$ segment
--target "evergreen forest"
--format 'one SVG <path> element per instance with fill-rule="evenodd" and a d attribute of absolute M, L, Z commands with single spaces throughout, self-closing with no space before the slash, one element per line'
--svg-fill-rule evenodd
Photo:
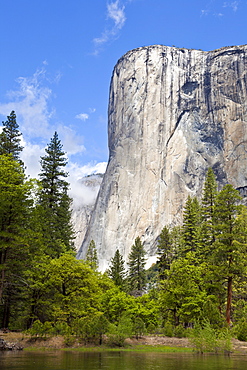
<path fill-rule="evenodd" d="M 158 262 L 146 271 L 146 256 L 141 237 L 134 239 L 128 261 L 124 260 L 118 248 L 111 260 L 107 271 L 103 273 L 98 271 L 97 247 L 94 241 L 90 242 L 85 260 L 77 260 L 73 242 L 74 238 L 71 217 L 72 199 L 68 196 L 69 186 L 66 169 L 67 157 L 56 131 L 45 149 L 45 155 L 40 158 L 41 169 L 38 179 L 29 179 L 25 173 L 25 165 L 19 157 L 23 149 L 21 145 L 21 135 L 14 110 L 3 124 L 0 136 L 0 328 L 16 331 L 26 331 L 33 335 L 64 335 L 68 341 L 76 337 L 84 341 L 101 343 L 104 335 L 117 345 L 122 345 L 125 338 L 135 334 L 136 338 L 144 334 L 160 334 L 170 336 L 185 336 L 196 327 L 210 327 L 219 332 L 229 330 L 232 336 L 247 341 L 247 210 L 238 191 L 229 183 L 219 191 L 214 172 L 210 167 L 205 177 L 202 193 L 199 198 L 188 196 L 184 209 L 182 225 L 173 227 L 164 225 L 157 243 Z"/>

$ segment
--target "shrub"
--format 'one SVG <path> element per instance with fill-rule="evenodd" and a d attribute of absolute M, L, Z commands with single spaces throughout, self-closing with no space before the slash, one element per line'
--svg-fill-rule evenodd
<path fill-rule="evenodd" d="M 108 344 L 111 346 L 117 346 L 121 347 L 124 346 L 125 339 L 126 339 L 131 336 L 132 332 L 132 322 L 130 318 L 123 316 L 120 320 L 118 324 L 119 325 L 110 324 L 109 326 L 108 339 Z"/>
<path fill-rule="evenodd" d="M 133 333 L 135 334 L 136 338 L 137 339 L 142 336 L 145 332 L 146 330 L 144 321 L 139 317 L 136 317 L 133 324 Z"/>
<path fill-rule="evenodd" d="M 178 338 L 182 338 L 186 336 L 185 331 L 186 333 L 186 329 L 183 329 L 185 328 L 181 325 L 177 325 L 179 326 L 175 326 L 173 333 L 174 336 Z"/>
<path fill-rule="evenodd" d="M 51 323 L 46 321 L 47 322 L 43 323 L 39 320 L 37 320 L 33 323 L 32 327 L 26 332 L 30 333 L 32 337 L 36 336 L 37 337 L 46 337 L 47 334 L 52 334 L 53 329 Z"/>
<path fill-rule="evenodd" d="M 65 346 L 69 347 L 73 346 L 73 345 L 75 342 L 75 337 L 72 337 L 74 336 L 67 334 L 69 335 L 64 336 L 64 342 Z"/>
<path fill-rule="evenodd" d="M 62 322 L 60 321 L 55 323 L 53 329 L 53 333 L 56 335 L 65 335 L 65 336 L 70 334 L 71 330 L 70 326 L 65 322 Z"/>
<path fill-rule="evenodd" d="M 164 335 L 168 337 L 173 337 L 173 324 L 172 326 L 171 321 L 170 323 L 169 321 L 165 323 L 163 330 Z"/>
<path fill-rule="evenodd" d="M 191 332 L 190 341 L 197 351 L 201 353 L 206 352 L 213 352 L 217 353 L 221 351 L 230 352 L 232 347 L 231 342 L 231 337 L 229 329 L 223 329 L 220 331 L 215 330 L 210 324 L 209 321 L 205 321 L 202 325 L 196 323 L 195 327 Z"/>
<path fill-rule="evenodd" d="M 238 340 L 243 341 L 247 341 L 247 322 L 245 321 L 243 321 L 241 322 L 237 325 L 235 330 L 236 334 Z"/>
<path fill-rule="evenodd" d="M 150 334 L 155 334 L 156 333 L 156 329 L 157 329 L 155 325 L 152 323 L 150 323 L 147 328 L 147 333 Z"/>

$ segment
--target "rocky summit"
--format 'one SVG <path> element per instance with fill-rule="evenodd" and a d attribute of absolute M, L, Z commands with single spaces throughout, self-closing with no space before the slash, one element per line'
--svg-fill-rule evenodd
<path fill-rule="evenodd" d="M 114 69 L 111 82 L 108 113 L 109 161 L 85 238 L 78 252 L 78 258 L 84 258 L 90 241 L 95 240 L 101 270 L 105 269 L 117 248 L 126 260 L 136 237 L 140 236 L 151 262 L 156 252 L 157 239 L 164 225 L 175 225 L 181 222 L 183 207 L 188 195 L 197 195 L 201 193 L 206 171 L 211 166 L 214 170 L 220 187 L 227 183 L 231 184 L 245 195 L 247 187 L 247 46 L 235 46 L 207 52 L 159 45 L 154 45 L 129 51 L 119 60 Z"/>

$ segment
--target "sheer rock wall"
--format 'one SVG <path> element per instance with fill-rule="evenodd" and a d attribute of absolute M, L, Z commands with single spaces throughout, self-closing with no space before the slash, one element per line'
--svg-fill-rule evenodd
<path fill-rule="evenodd" d="M 157 239 L 164 225 L 177 224 L 181 222 L 183 206 L 188 195 L 200 194 L 207 169 L 213 167 L 220 185 L 230 183 L 244 193 L 247 181 L 247 46 L 234 46 L 208 52 L 155 45 L 131 50 L 119 60 L 114 69 L 111 82 L 109 99 L 108 122 L 109 145 L 110 155 L 108 165 L 85 238 L 78 253 L 78 258 L 83 258 L 90 240 L 94 240 L 98 250 L 100 269 L 104 270 L 117 249 L 127 259 L 131 247 L 136 237 L 140 235 L 149 257 L 155 256 Z"/>

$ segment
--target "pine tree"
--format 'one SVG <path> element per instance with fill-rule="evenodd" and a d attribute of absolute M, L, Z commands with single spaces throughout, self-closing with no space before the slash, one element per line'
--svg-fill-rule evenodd
<path fill-rule="evenodd" d="M 20 144 L 20 138 L 21 134 L 18 130 L 19 126 L 16 121 L 16 116 L 14 111 L 12 111 L 8 117 L 7 115 L 7 120 L 6 122 L 2 122 L 3 126 L 3 129 L 0 135 L 0 155 L 4 154 L 8 154 L 12 155 L 15 160 L 19 160 L 19 155 L 23 148 Z"/>
<path fill-rule="evenodd" d="M 126 276 L 123 257 L 120 253 L 118 249 L 117 249 L 113 258 L 111 259 L 109 268 L 108 273 L 108 274 L 115 284 L 116 285 L 123 289 L 125 285 L 125 282 Z"/>
<path fill-rule="evenodd" d="M 160 235 L 159 238 L 157 247 L 158 249 L 158 253 L 159 257 L 157 262 L 158 266 L 159 279 L 161 280 L 165 279 L 167 274 L 166 272 L 170 269 L 170 265 L 172 261 L 172 242 L 170 233 L 169 228 L 165 226 L 162 230 Z"/>
<path fill-rule="evenodd" d="M 91 242 L 89 244 L 86 256 L 86 260 L 89 264 L 90 266 L 93 270 L 97 270 L 98 266 L 98 262 L 97 251 L 96 246 L 94 240 L 91 240 Z"/>
<path fill-rule="evenodd" d="M 218 194 L 215 201 L 214 214 L 213 213 L 215 236 L 215 242 L 213 246 L 212 257 L 212 261 L 215 266 L 215 277 L 219 282 L 222 287 L 222 279 L 226 285 L 227 289 L 226 318 L 227 323 L 230 324 L 231 318 L 231 309 L 232 303 L 233 285 L 235 278 L 241 274 L 242 269 L 240 263 L 241 260 L 246 260 L 245 253 L 241 253 L 241 243 L 236 243 L 239 238 L 239 230 L 237 221 L 237 217 L 240 213 L 242 208 L 239 204 L 241 198 L 238 191 L 231 185 L 227 184 L 223 188 Z"/>
<path fill-rule="evenodd" d="M 1 327 L 7 327 L 11 316 L 11 310 L 13 306 L 17 302 L 23 282 L 23 273 L 26 268 L 31 256 L 30 251 L 30 246 L 28 238 L 29 234 L 29 221 L 32 204 L 30 197 L 30 184 L 25 182 L 25 177 L 23 168 L 19 162 L 13 159 L 12 155 L 1 155 L 0 158 L 0 311 Z"/>
<path fill-rule="evenodd" d="M 54 257 L 58 257 L 66 250 L 73 250 L 73 231 L 71 221 L 71 203 L 72 201 L 68 194 L 69 183 L 65 180 L 69 174 L 64 169 L 67 163 L 65 153 L 62 149 L 61 141 L 57 138 L 59 137 L 56 131 L 46 149 L 46 155 L 41 158 L 41 171 L 40 175 L 41 188 L 39 200 L 42 218 L 42 223 L 44 240 L 47 247 L 47 253 Z"/>
<path fill-rule="evenodd" d="M 217 194 L 217 184 L 215 176 L 212 168 L 209 168 L 206 177 L 203 189 L 201 207 L 202 205 L 202 239 L 205 246 L 212 246 L 215 239 L 214 236 L 214 223 L 213 218 L 215 202 Z M 207 251 L 210 252 L 210 249 Z"/>
<path fill-rule="evenodd" d="M 141 241 L 140 237 L 137 237 L 134 244 L 131 249 L 129 256 L 129 260 L 128 265 L 129 266 L 128 277 L 129 287 L 131 292 L 138 295 L 142 294 L 145 289 L 147 281 L 146 277 L 145 262 L 145 256 L 146 252 L 145 252 L 143 244 Z"/>
<path fill-rule="evenodd" d="M 201 218 L 201 214 L 200 205 L 196 197 L 192 198 L 188 196 L 185 206 L 183 216 L 183 235 L 184 245 L 182 248 L 182 255 L 184 255 L 190 251 L 196 251 L 200 245 L 200 240 L 201 236 L 200 234 Z"/>

